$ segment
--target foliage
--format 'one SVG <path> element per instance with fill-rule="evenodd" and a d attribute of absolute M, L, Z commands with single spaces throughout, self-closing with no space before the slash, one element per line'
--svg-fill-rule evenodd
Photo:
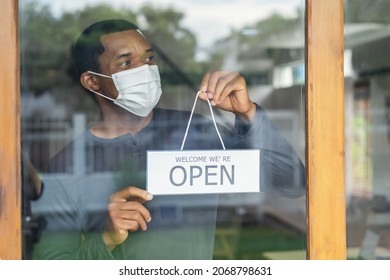
<path fill-rule="evenodd" d="M 193 33 L 180 25 L 185 15 L 182 12 L 176 11 L 172 8 L 168 8 L 162 11 L 151 6 L 144 6 L 141 10 L 141 12 L 145 18 L 148 24 L 148 35 L 156 46 L 157 45 L 159 49 L 163 50 L 166 56 L 171 59 L 173 63 L 181 69 L 192 69 L 196 64 L 194 60 L 196 48 L 196 39 Z M 177 42 L 174 44 L 171 42 Z"/>
<path fill-rule="evenodd" d="M 75 83 L 70 74 L 73 74 L 72 46 L 82 30 L 92 23 L 100 20 L 112 18 L 122 18 L 138 24 L 138 19 L 142 18 L 146 20 L 144 28 L 140 27 L 160 49 L 180 69 L 185 70 L 198 68 L 195 58 L 196 39 L 192 32 L 180 26 L 184 14 L 171 8 L 162 9 L 145 6 L 135 11 L 125 8 L 118 9 L 106 4 L 87 6 L 83 9 L 73 12 L 65 12 L 56 17 L 47 5 L 43 5 L 33 1 L 29 1 L 20 4 L 21 32 L 21 72 L 22 92 L 29 90 L 37 95 L 57 87 L 66 87 Z M 170 67 L 161 64 L 162 71 L 168 71 Z"/>
<path fill-rule="evenodd" d="M 372 22 L 379 23 L 383 23 L 385 24 L 390 23 L 390 18 L 388 12 L 390 9 L 390 1 L 386 0 L 345 0 L 345 22 L 352 23 L 362 23 L 360 22 L 367 23 L 367 22 L 374 23 Z"/>
<path fill-rule="evenodd" d="M 124 7 L 119 9 L 106 4 L 87 6 L 83 9 L 71 12 L 65 12 L 55 17 L 49 7 L 33 0 L 21 2 L 21 55 L 22 91 L 30 91 L 37 95 L 54 88 L 69 88 L 70 84 L 74 85 L 78 79 L 75 74 L 71 50 L 73 44 L 82 30 L 95 21 L 111 18 L 120 18 L 127 19 L 138 25 L 154 45 L 157 51 L 157 59 L 164 84 L 185 84 L 190 87 L 194 84 L 199 83 L 203 72 L 210 70 L 220 69 L 229 53 L 222 47 L 217 46 L 207 62 L 197 62 L 195 58 L 197 44 L 195 35 L 181 24 L 186 14 L 171 7 L 165 8 L 153 6 L 147 4 L 136 10 Z M 293 18 L 286 18 L 279 14 L 275 14 L 254 24 L 247 26 L 241 30 L 232 30 L 230 35 L 224 40 L 228 42 L 234 40 L 241 46 L 238 50 L 239 59 L 243 62 L 264 58 L 284 59 L 286 53 L 278 51 L 271 52 L 267 49 L 261 47 L 262 42 L 266 42 L 273 35 L 292 31 L 302 24 L 303 11 L 297 10 L 297 16 Z M 245 29 L 255 30 L 254 36 L 245 35 Z"/>

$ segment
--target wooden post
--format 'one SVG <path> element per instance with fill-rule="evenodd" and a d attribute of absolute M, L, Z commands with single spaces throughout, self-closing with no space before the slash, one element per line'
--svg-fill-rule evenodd
<path fill-rule="evenodd" d="M 344 33 L 343 0 L 306 0 L 306 110 L 307 148 L 308 204 L 308 259 L 346 259 L 346 233 L 345 179 L 344 126 L 344 82 L 343 65 Z"/>
<path fill-rule="evenodd" d="M 0 0 L 0 12 L 1 10 L 0 23 L 1 28 L 0 35 L 0 167 L 0 259 L 21 259 L 21 199 L 20 158 L 20 114 L 19 109 L 20 91 L 19 68 L 18 8 L 18 0 Z"/>

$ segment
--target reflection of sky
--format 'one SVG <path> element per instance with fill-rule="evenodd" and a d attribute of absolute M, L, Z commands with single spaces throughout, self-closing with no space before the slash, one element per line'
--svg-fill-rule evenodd
<path fill-rule="evenodd" d="M 59 14 L 64 10 L 69 11 L 83 8 L 86 4 L 110 3 L 116 7 L 122 7 L 138 9 L 142 5 L 149 3 L 154 6 L 165 7 L 173 7 L 180 11 L 184 12 L 186 16 L 183 20 L 183 25 L 195 32 L 198 38 L 198 43 L 200 47 L 208 47 L 217 39 L 221 38 L 229 34 L 231 29 L 237 29 L 243 27 L 244 25 L 253 23 L 268 16 L 274 12 L 278 12 L 289 17 L 295 15 L 295 8 L 304 6 L 304 0 L 178 0 L 151 0 L 147 1 L 143 0 L 54 0 L 34 0 L 37 2 L 44 3 L 51 6 L 54 13 Z M 21 5 L 30 0 L 20 0 Z"/>

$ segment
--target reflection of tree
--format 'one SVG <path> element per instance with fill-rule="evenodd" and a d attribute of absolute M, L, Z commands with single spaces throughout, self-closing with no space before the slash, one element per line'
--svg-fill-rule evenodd
<path fill-rule="evenodd" d="M 87 123 L 95 121 L 99 113 L 93 98 L 81 88 L 75 70 L 72 51 L 72 47 L 79 34 L 90 24 L 99 20 L 118 18 L 126 19 L 137 24 L 172 62 L 182 73 L 199 71 L 200 65 L 195 62 L 195 53 L 196 43 L 195 36 L 188 30 L 182 27 L 181 21 L 185 15 L 170 8 L 164 9 L 148 7 L 144 7 L 139 10 L 133 10 L 125 8 L 117 9 L 105 4 L 89 6 L 75 12 L 65 12 L 57 16 L 53 14 L 49 7 L 33 1 L 22 1 L 20 5 L 21 53 L 21 78 L 22 108 L 29 108 L 23 111 L 23 121 L 29 125 L 22 125 L 30 131 L 24 131 L 24 143 L 26 151 L 31 151 L 31 158 L 34 163 L 40 169 L 46 166 L 47 160 L 66 143 L 62 134 L 70 131 L 57 130 L 63 122 L 73 126 L 72 117 L 75 113 L 80 112 L 87 117 Z M 162 61 L 158 61 L 161 72 L 162 82 L 165 88 L 173 93 L 164 95 L 163 101 L 170 107 L 178 100 L 177 96 L 182 95 L 184 91 L 190 91 L 183 79 Z M 186 74 L 190 78 L 199 84 L 199 74 Z M 182 84 L 179 90 L 171 91 L 172 85 Z M 51 104 L 39 102 L 50 96 Z M 39 127 L 45 127 L 45 131 L 40 131 Z M 63 109 L 61 115 L 59 108 Z M 39 116 L 46 117 L 42 120 Z M 192 99 L 192 95 L 187 96 Z"/>
<path fill-rule="evenodd" d="M 79 91 L 78 86 L 69 74 L 73 74 L 71 62 L 71 47 L 80 32 L 91 23 L 99 20 L 111 18 L 123 18 L 134 22 L 139 25 L 151 40 L 177 68 L 186 73 L 187 77 L 195 84 L 199 83 L 202 75 L 206 70 L 223 68 L 228 52 L 217 44 L 208 62 L 199 62 L 195 61 L 196 43 L 196 38 L 193 33 L 182 24 L 185 14 L 172 8 L 159 8 L 146 5 L 137 10 L 124 7 L 117 9 L 107 4 L 88 6 L 80 10 L 72 12 L 65 12 L 55 17 L 49 7 L 38 3 L 33 0 L 21 4 L 21 22 L 22 92 L 30 91 L 38 95 L 50 90 L 57 100 L 65 103 L 69 102 L 69 92 Z M 257 59 L 271 59 L 275 62 L 296 59 L 297 52 L 262 48 L 262 45 L 276 35 L 292 32 L 302 25 L 302 11 L 298 10 L 296 18 L 287 18 L 277 14 L 272 15 L 240 30 L 232 30 L 231 34 L 225 40 L 235 38 L 239 47 L 237 53 L 239 62 L 246 65 Z M 160 60 L 159 63 L 163 84 L 168 85 L 189 84 L 167 64 Z M 69 104 L 70 109 L 88 106 L 92 109 L 94 105 L 82 100 L 77 100 L 77 104 Z M 255 32 L 250 36 L 244 32 L 249 29 Z"/>
<path fill-rule="evenodd" d="M 146 28 L 145 32 L 149 34 L 152 41 L 184 71 L 189 69 L 193 71 L 200 67 L 195 61 L 196 38 L 188 29 L 181 27 L 181 21 L 185 15 L 170 8 L 154 8 L 146 6 L 137 11 L 124 8 L 118 9 L 102 4 L 94 6 L 88 6 L 81 10 L 73 12 L 65 12 L 56 18 L 48 6 L 42 5 L 33 1 L 21 4 L 21 55 L 22 93 L 28 90 L 38 95 L 50 89 L 59 101 L 70 101 L 63 89 L 74 90 L 75 82 L 69 74 L 71 55 L 70 49 L 80 32 L 91 23 L 99 20 L 113 18 L 123 18 L 138 24 L 137 20 L 143 18 L 147 22 L 139 28 Z M 162 71 L 169 70 L 162 65 Z"/>
<path fill-rule="evenodd" d="M 345 0 L 345 21 L 350 23 L 365 22 L 390 23 L 390 18 L 388 12 L 390 9 L 390 1 L 386 0 Z"/>
<path fill-rule="evenodd" d="M 196 39 L 193 33 L 187 29 L 181 26 L 181 21 L 184 17 L 184 14 L 171 8 L 163 10 L 149 6 L 146 6 L 141 9 L 141 12 L 148 24 L 147 28 L 149 38 L 164 51 L 164 52 L 180 69 L 191 69 L 189 68 L 197 65 L 194 62 L 196 43 Z"/>

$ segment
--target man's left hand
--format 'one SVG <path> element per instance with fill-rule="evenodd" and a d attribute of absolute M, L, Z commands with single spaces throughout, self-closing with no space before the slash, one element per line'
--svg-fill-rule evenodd
<path fill-rule="evenodd" d="M 200 90 L 206 93 L 208 98 L 212 105 L 218 108 L 235 113 L 239 117 L 248 121 L 252 121 L 254 117 L 256 109 L 256 105 L 250 100 L 245 80 L 238 72 L 216 71 L 214 72 L 210 72 L 205 75 L 202 80 Z M 203 93 L 200 93 L 200 98 L 205 101 L 207 96 Z"/>

